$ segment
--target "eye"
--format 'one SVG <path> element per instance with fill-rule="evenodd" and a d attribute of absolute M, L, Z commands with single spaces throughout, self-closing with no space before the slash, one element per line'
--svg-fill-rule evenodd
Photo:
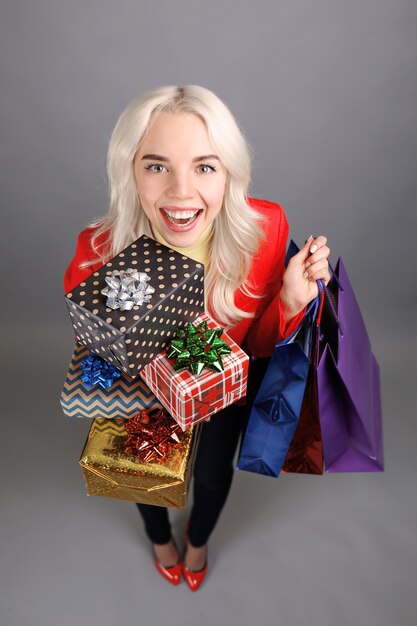
<path fill-rule="evenodd" d="M 216 170 L 217 169 L 213 166 L 206 164 L 200 164 L 199 167 L 200 172 L 204 174 L 207 174 L 211 172 L 215 172 Z"/>
<path fill-rule="evenodd" d="M 145 168 L 145 169 L 154 173 L 159 173 L 166 169 L 166 167 L 160 164 L 152 164 L 146 167 Z"/>

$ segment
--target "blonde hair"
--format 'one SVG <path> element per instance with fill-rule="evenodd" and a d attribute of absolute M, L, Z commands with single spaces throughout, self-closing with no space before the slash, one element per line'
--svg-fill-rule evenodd
<path fill-rule="evenodd" d="M 143 234 L 152 236 L 149 221 L 141 206 L 136 187 L 133 164 L 136 152 L 150 124 L 160 112 L 193 113 L 205 122 L 210 140 L 228 174 L 222 209 L 215 219 L 210 245 L 210 260 L 205 279 L 206 310 L 224 325 L 230 327 L 253 315 L 237 308 L 234 302 L 235 291 L 240 288 L 247 296 L 256 297 L 247 281 L 251 260 L 257 252 L 264 233 L 259 224 L 260 215 L 246 203 L 251 173 L 251 159 L 249 145 L 227 106 L 212 92 L 200 86 L 190 85 L 185 87 L 169 86 L 155 89 L 132 101 L 121 115 L 114 129 L 109 144 L 107 163 L 110 198 L 108 214 L 89 225 L 97 229 L 92 239 L 93 250 L 102 263 L 115 255 Z M 86 262 L 83 266 L 96 262 L 98 258 Z M 98 246 L 98 240 L 104 236 L 104 241 Z"/>

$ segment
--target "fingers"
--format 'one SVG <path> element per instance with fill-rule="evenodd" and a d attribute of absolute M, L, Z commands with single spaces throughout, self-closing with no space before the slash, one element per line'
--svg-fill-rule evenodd
<path fill-rule="evenodd" d="M 290 260 L 293 264 L 298 263 L 304 263 L 306 259 L 310 256 L 310 248 L 312 244 L 313 240 L 313 238 L 310 234 L 310 236 L 305 242 L 304 246 L 300 249 L 298 253 L 293 256 Z"/>
<path fill-rule="evenodd" d="M 317 262 L 322 259 L 326 259 L 328 258 L 330 254 L 330 250 L 328 246 L 325 245 L 319 249 L 308 257 L 304 264 L 305 269 L 307 269 L 311 266 L 315 264 Z"/>
<path fill-rule="evenodd" d="M 304 245 L 297 254 L 292 258 L 296 258 L 303 262 L 304 262 L 313 254 L 324 246 L 325 246 L 327 242 L 327 238 L 325 236 L 321 235 L 317 237 L 314 237 L 310 235 L 310 237 L 306 241 Z"/>
<path fill-rule="evenodd" d="M 304 272 L 303 277 L 311 281 L 316 281 L 319 279 L 323 279 L 326 284 L 330 281 L 330 276 L 327 258 L 323 258 L 318 261 L 312 265 Z"/>
<path fill-rule="evenodd" d="M 326 284 L 329 282 L 330 278 L 328 258 L 330 254 L 330 248 L 326 245 L 327 239 L 325 236 L 321 235 L 309 241 L 309 251 L 310 253 L 304 262 L 304 272 L 303 277 L 311 281 L 316 281 L 321 278 Z"/>
<path fill-rule="evenodd" d="M 327 245 L 327 238 L 322 235 L 315 237 L 310 236 L 306 241 L 304 245 L 297 254 L 293 256 L 289 263 L 297 273 L 301 270 L 301 276 L 309 281 L 314 282 L 321 278 L 327 285 L 331 277 L 329 271 L 328 258 L 330 254 L 330 249 Z"/>
<path fill-rule="evenodd" d="M 314 238 L 310 240 L 310 244 L 309 251 L 312 255 L 317 250 L 322 247 L 326 245 L 327 241 L 326 237 L 322 235 L 319 236 Z"/>

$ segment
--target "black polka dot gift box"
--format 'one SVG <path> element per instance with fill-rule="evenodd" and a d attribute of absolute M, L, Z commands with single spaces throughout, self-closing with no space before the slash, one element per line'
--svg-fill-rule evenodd
<path fill-rule="evenodd" d="M 133 377 L 158 354 L 175 334 L 178 328 L 195 319 L 204 311 L 204 266 L 146 236 L 142 236 L 109 261 L 65 296 L 77 341 L 119 369 Z"/>

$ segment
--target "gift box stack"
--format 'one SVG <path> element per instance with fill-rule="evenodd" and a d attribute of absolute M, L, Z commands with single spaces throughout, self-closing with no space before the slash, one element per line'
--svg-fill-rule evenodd
<path fill-rule="evenodd" d="M 80 461 L 88 494 L 181 508 L 185 506 L 187 491 L 198 444 L 199 422 L 246 395 L 248 357 L 204 312 L 204 270 L 203 265 L 143 235 L 65 295 L 77 342 L 61 397 L 62 410 L 68 417 L 94 418 Z"/>

